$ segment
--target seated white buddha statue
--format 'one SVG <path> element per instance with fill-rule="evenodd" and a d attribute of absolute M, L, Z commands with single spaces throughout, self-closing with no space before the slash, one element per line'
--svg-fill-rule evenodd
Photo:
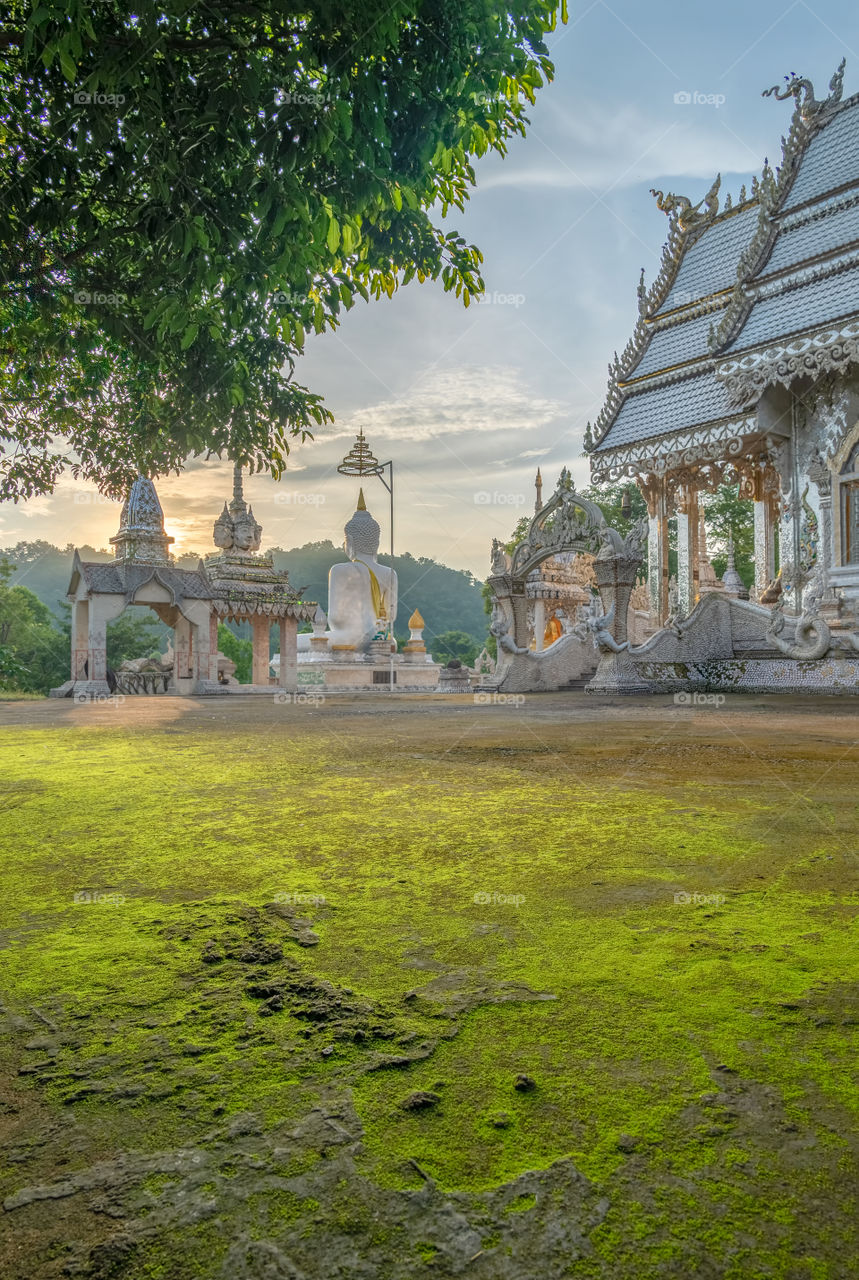
<path fill-rule="evenodd" d="M 345 550 L 350 562 L 333 565 L 329 571 L 328 586 L 328 629 L 325 633 L 331 657 L 336 658 L 339 653 L 366 651 L 372 640 L 389 637 L 393 645 L 393 628 L 397 610 L 398 579 L 393 568 L 380 564 L 376 557 L 380 539 L 380 526 L 366 509 L 363 492 L 359 491 L 358 508 L 345 527 Z M 310 648 L 311 635 L 298 635 L 298 652 L 307 652 Z"/>

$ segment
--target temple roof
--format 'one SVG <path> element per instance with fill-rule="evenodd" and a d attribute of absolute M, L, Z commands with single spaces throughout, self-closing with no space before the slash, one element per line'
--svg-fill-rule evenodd
<path fill-rule="evenodd" d="M 74 559 L 69 594 L 73 594 L 77 586 L 78 578 L 83 577 L 88 593 L 107 594 L 122 594 L 131 599 L 140 588 L 152 579 L 156 579 L 173 595 L 175 604 L 184 599 L 213 599 L 212 587 L 201 567 L 196 570 L 188 570 L 166 565 L 151 565 L 117 562 L 83 562 L 76 551 Z"/>
<path fill-rule="evenodd" d="M 837 319 L 859 313 L 859 263 L 850 269 L 802 284 L 788 291 L 782 291 L 755 303 L 737 338 L 729 347 L 729 351 L 744 350 L 775 339 L 800 333 Z"/>
<path fill-rule="evenodd" d="M 859 117 L 859 98 L 855 97 L 846 101 L 840 111 L 832 117 L 823 130 L 810 140 L 797 177 L 791 188 L 784 206 L 784 213 L 820 197 L 835 188 L 859 182 L 859 133 L 856 128 Z"/>
<path fill-rule="evenodd" d="M 659 315 L 734 286 L 738 258 L 748 244 L 756 227 L 759 210 L 756 201 L 721 215 L 703 230 L 699 238 L 693 241 L 684 254 L 675 280 L 666 300 L 659 310 Z"/>
<path fill-rule="evenodd" d="M 767 384 L 799 376 L 784 358 L 785 347 L 795 354 L 797 340 L 813 342 L 816 352 L 829 343 L 837 360 L 859 360 L 855 347 L 844 348 L 845 325 L 859 320 L 859 95 L 841 103 L 841 66 L 830 84 L 830 97 L 817 102 L 810 82 L 794 77 L 784 89 L 767 91 L 780 98 L 795 97 L 796 105 L 781 164 L 774 173 L 766 164 L 760 180 L 754 180 L 750 200 L 742 191 L 739 205 L 718 208 L 719 178 L 698 207 L 682 197 L 653 192 L 671 220 L 660 273 L 648 291 L 639 285 L 640 317 L 633 336 L 620 358 L 611 363 L 608 400 L 586 440 L 595 480 L 607 477 L 609 469 L 639 453 L 659 452 L 659 440 L 670 450 L 672 434 L 692 431 L 724 435 L 726 424 L 743 422 L 750 428 L 749 414 Z"/>
<path fill-rule="evenodd" d="M 711 370 L 690 378 L 661 387 L 658 392 L 628 396 L 625 400 L 603 447 L 615 447 L 733 416 L 726 389 Z"/>

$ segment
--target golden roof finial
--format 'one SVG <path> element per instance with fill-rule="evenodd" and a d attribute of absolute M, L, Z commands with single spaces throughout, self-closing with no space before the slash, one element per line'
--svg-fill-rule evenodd
<path fill-rule="evenodd" d="M 362 488 L 359 488 L 359 496 L 356 510 L 362 511 L 366 511 L 366 506 Z"/>

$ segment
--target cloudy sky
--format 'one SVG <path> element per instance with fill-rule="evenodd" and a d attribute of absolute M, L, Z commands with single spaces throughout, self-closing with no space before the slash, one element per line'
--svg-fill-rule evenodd
<path fill-rule="evenodd" d="M 300 380 L 325 396 L 337 422 L 293 453 L 294 465 L 278 484 L 263 476 L 249 478 L 245 489 L 264 528 L 264 545 L 289 547 L 327 538 L 339 543 L 358 494 L 355 482 L 335 472 L 361 426 L 380 461 L 395 461 L 397 550 L 430 557 L 485 577 L 490 539 L 508 535 L 520 514 L 533 506 L 533 476 L 538 463 L 550 488 L 565 463 L 584 484 L 588 467 L 581 450 L 585 423 L 600 411 L 608 360 L 626 344 L 636 317 L 636 286 L 642 265 L 650 282 L 658 269 L 667 224 L 648 191 L 652 185 L 700 199 L 718 170 L 734 196 L 768 158 L 777 164 L 792 105 L 762 98 L 760 92 L 794 71 L 812 79 L 821 98 L 842 55 L 847 57 L 845 94 L 859 91 L 859 11 L 854 0 L 708 0 L 571 0 L 569 22 L 549 40 L 557 77 L 538 97 L 527 138 L 513 141 L 506 159 L 487 157 L 477 165 L 478 186 L 466 211 L 451 224 L 485 253 L 486 301 L 467 310 L 438 286 L 413 283 L 388 301 L 357 305 L 338 331 L 310 342 Z M 68 481 L 52 496 L 0 509 L 0 546 L 33 539 L 106 545 L 118 522 L 119 507 Z M 176 550 L 212 551 L 211 525 L 230 489 L 229 465 L 210 461 L 157 484 Z M 388 538 L 387 497 L 378 480 L 371 480 L 365 493 Z"/>

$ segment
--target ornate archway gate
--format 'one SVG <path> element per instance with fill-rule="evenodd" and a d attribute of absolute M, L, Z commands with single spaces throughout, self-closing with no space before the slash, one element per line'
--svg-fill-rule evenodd
<path fill-rule="evenodd" d="M 640 521 L 626 538 L 608 525 L 599 506 L 577 493 L 568 470 L 563 468 L 553 497 L 533 516 L 524 539 L 510 557 L 498 540 L 493 541 L 491 574 L 488 580 L 493 596 L 490 630 L 496 639 L 498 652 L 495 687 L 501 690 L 515 673 L 517 689 L 542 688 L 536 665 L 543 656 L 530 651 L 529 640 L 527 581 L 529 574 L 549 557 L 566 553 L 594 555 L 593 567 L 603 611 L 595 609 L 587 624 L 587 633 L 605 655 L 618 655 L 628 648 L 627 613 L 631 594 L 643 560 L 647 530 L 646 521 Z M 529 687 L 528 663 L 535 676 Z M 577 629 L 578 640 L 585 641 L 586 633 Z"/>

